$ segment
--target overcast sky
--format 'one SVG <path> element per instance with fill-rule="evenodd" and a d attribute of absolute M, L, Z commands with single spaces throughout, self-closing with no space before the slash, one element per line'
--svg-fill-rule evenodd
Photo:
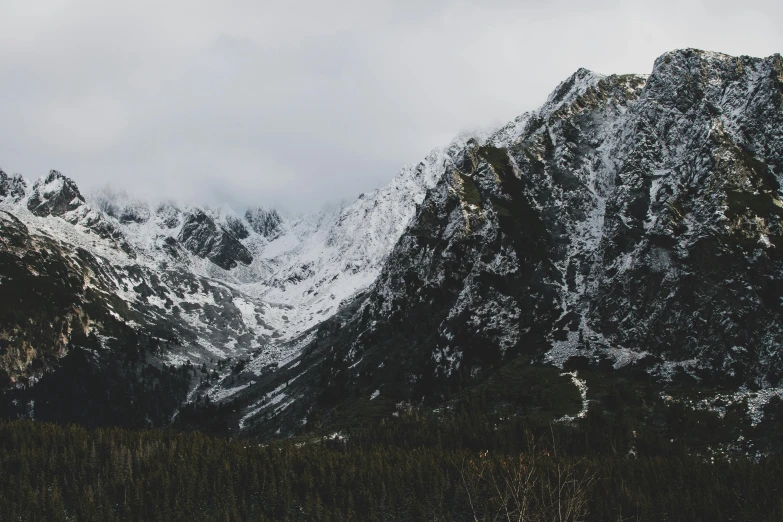
<path fill-rule="evenodd" d="M 430 149 L 447 142 L 459 132 L 500 124 L 541 104 L 556 85 L 581 66 L 602 73 L 649 73 L 655 57 L 673 48 L 692 47 L 760 57 L 783 51 L 783 1 L 609 1 L 503 0 L 475 2 L 452 0 L 339 1 L 179 0 L 132 1 L 2 0 L 0 7 L 0 168 L 35 179 L 54 168 L 75 179 L 84 191 L 107 184 L 151 198 L 173 198 L 192 203 L 227 203 L 238 208 L 261 203 L 300 211 L 339 199 L 350 200 L 389 181 L 403 164 L 417 163 Z"/>

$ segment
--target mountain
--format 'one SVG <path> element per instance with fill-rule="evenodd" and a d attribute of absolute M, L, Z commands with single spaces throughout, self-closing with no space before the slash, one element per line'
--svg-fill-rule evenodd
<path fill-rule="evenodd" d="M 560 85 L 539 110 L 519 117 L 485 141 L 469 140 L 426 196 L 410 224 L 393 249 L 371 291 L 319 326 L 295 367 L 273 386 L 247 391 L 244 428 L 256 422 L 257 430 L 289 429 L 314 411 L 331 412 L 365 403 L 394 405 L 407 401 L 438 406 L 459 390 L 488 384 L 506 369 L 525 363 L 534 367 L 651 376 L 662 391 L 685 385 L 699 387 L 700 402 L 715 411 L 745 401 L 755 424 L 768 399 L 782 395 L 780 348 L 783 337 L 783 283 L 781 178 L 783 174 L 783 70 L 780 55 L 764 59 L 731 56 L 688 49 L 667 53 L 656 60 L 651 75 L 602 76 L 582 69 Z M 573 374 L 574 384 L 583 392 L 585 383 Z"/>
<path fill-rule="evenodd" d="M 308 215 L 288 215 L 277 210 L 183 207 L 171 202 L 153 205 L 107 189 L 83 198 L 73 181 L 54 171 L 31 186 L 22 177 L 0 174 L 1 290 L 13 291 L 24 307 L 9 299 L 3 309 L 1 365 L 6 374 L 5 414 L 48 418 L 79 407 L 98 424 L 114 401 L 137 415 L 127 422 L 160 425 L 174 420 L 184 426 L 268 437 L 293 433 L 304 425 L 344 426 L 364 417 L 391 415 L 409 403 L 439 409 L 470 393 L 495 397 L 492 408 L 515 403 L 565 421 L 587 415 L 591 404 L 611 396 L 615 383 L 646 383 L 649 402 L 686 404 L 724 417 L 737 406 L 747 426 L 758 425 L 771 398 L 783 396 L 780 349 L 783 338 L 783 224 L 783 62 L 778 54 L 762 60 L 687 49 L 667 53 L 656 60 L 651 75 L 601 75 L 582 69 L 560 84 L 538 110 L 519 116 L 490 135 L 458 138 L 416 165 L 403 168 L 389 185 L 346 204 Z M 111 382 L 110 393 L 94 398 L 85 382 Z M 56 393 L 78 381 L 83 393 L 73 396 Z M 146 407 L 156 415 L 139 418 Z"/>
<path fill-rule="evenodd" d="M 383 262 L 420 203 L 464 140 L 458 138 L 448 148 L 437 149 L 417 166 L 404 168 L 389 185 L 359 198 L 354 204 L 327 208 L 314 215 L 287 216 L 274 210 L 250 209 L 242 217 L 229 208 L 182 207 L 173 202 L 149 203 L 107 188 L 84 196 L 72 179 L 55 170 L 34 183 L 0 172 L 0 252 L 3 262 L 0 273 L 3 294 L 16 297 L 3 300 L 1 329 L 0 382 L 4 390 L 0 408 L 6 415 L 81 422 L 90 424 L 161 425 L 176 417 L 180 405 L 198 393 L 220 400 L 257 381 L 260 376 L 234 379 L 234 370 L 251 360 L 260 373 L 269 372 L 298 355 L 305 332 L 363 293 L 380 272 Z M 166 386 L 159 386 L 162 375 L 174 375 Z"/>

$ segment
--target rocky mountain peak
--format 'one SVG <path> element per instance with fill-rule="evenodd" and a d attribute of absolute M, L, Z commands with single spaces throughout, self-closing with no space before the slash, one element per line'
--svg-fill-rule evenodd
<path fill-rule="evenodd" d="M 7 198 L 18 200 L 25 196 L 27 187 L 26 182 L 22 176 L 17 174 L 10 176 L 0 169 L 0 202 Z"/>
<path fill-rule="evenodd" d="M 81 194 L 75 182 L 58 171 L 52 169 L 48 175 L 35 182 L 27 206 L 32 213 L 38 216 L 61 216 L 65 213 L 76 209 L 85 203 L 85 199 Z"/>
<path fill-rule="evenodd" d="M 543 114 L 550 113 L 565 105 L 572 103 L 576 98 L 582 95 L 591 87 L 595 87 L 604 76 L 584 68 L 580 68 L 568 78 L 559 84 L 549 96 L 546 102 L 538 112 Z"/>
<path fill-rule="evenodd" d="M 762 58 L 736 57 L 683 49 L 658 58 L 651 75 L 599 75 L 582 69 L 560 84 L 540 109 L 515 119 L 484 142 L 467 140 L 451 156 L 383 265 L 379 277 L 353 313 L 323 325 L 310 348 L 330 355 L 320 375 L 320 393 L 333 397 L 387 392 L 395 401 L 432 396 L 476 382 L 519 356 L 562 366 L 578 364 L 640 369 L 664 381 L 675 376 L 727 386 L 781 386 L 783 373 L 779 347 L 783 341 L 783 256 L 783 207 L 779 185 L 783 153 L 783 108 L 779 57 Z M 409 385 L 397 385 L 404 375 Z"/>
<path fill-rule="evenodd" d="M 216 223 L 204 210 L 196 208 L 185 214 L 182 226 L 178 238 L 184 247 L 197 256 L 208 259 L 220 267 L 226 270 L 236 267 L 239 262 L 245 265 L 252 263 L 253 257 L 248 250 L 231 231 Z"/>
<path fill-rule="evenodd" d="M 665 53 L 656 60 L 649 81 L 649 96 L 662 106 L 678 109 L 681 113 L 690 110 L 698 110 L 701 104 L 705 104 L 715 117 L 723 113 L 741 116 L 745 105 L 755 101 L 755 96 L 780 94 L 783 89 L 783 77 L 780 55 L 774 55 L 767 58 L 759 58 L 744 56 L 734 56 L 695 49 L 682 49 Z M 770 98 L 769 110 L 780 110 L 780 105 Z"/>

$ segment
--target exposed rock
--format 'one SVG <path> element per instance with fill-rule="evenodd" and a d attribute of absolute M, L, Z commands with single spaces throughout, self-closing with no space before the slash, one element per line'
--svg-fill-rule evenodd
<path fill-rule="evenodd" d="M 4 171 L 0 170 L 0 202 L 8 198 L 14 200 L 18 200 L 25 196 L 26 190 L 26 181 L 18 174 L 9 177 Z"/>
<path fill-rule="evenodd" d="M 81 206 L 85 201 L 74 181 L 55 170 L 51 170 L 47 176 L 34 184 L 27 204 L 29 211 L 38 216 L 53 216 L 58 217 Z"/>
<path fill-rule="evenodd" d="M 241 240 L 249 237 L 249 232 L 241 220 L 233 216 L 226 216 L 225 223 L 226 228 L 233 234 L 236 238 Z"/>
<path fill-rule="evenodd" d="M 391 253 L 375 285 L 352 317 L 327 322 L 306 352 L 329 354 L 320 364 L 319 397 L 366 396 L 383 385 L 395 401 L 438 395 L 504 364 L 519 354 L 560 365 L 575 356 L 608 360 L 617 368 L 643 360 L 646 369 L 665 382 L 677 368 L 696 379 L 728 386 L 778 386 L 783 375 L 783 206 L 780 186 L 783 156 L 783 78 L 778 55 L 764 59 L 735 57 L 687 49 L 659 57 L 650 76 L 602 76 L 582 69 L 558 87 L 541 109 L 510 122 L 484 143 L 469 140 L 425 199 L 413 221 Z M 390 386 L 404 376 L 408 384 Z"/>
<path fill-rule="evenodd" d="M 229 231 L 216 224 L 204 211 L 197 209 L 193 212 L 186 215 L 178 237 L 179 241 L 190 251 L 199 257 L 206 258 L 222 268 L 227 270 L 236 267 L 238 262 L 246 265 L 252 262 L 253 257 L 244 245 Z"/>
<path fill-rule="evenodd" d="M 182 212 L 171 202 L 163 202 L 158 205 L 155 211 L 156 219 L 161 226 L 168 229 L 175 229 L 181 225 Z"/>
<path fill-rule="evenodd" d="M 267 210 L 260 207 L 255 209 L 248 209 L 245 214 L 245 219 L 257 233 L 266 238 L 271 240 L 279 235 L 281 228 L 282 218 L 276 210 Z"/>

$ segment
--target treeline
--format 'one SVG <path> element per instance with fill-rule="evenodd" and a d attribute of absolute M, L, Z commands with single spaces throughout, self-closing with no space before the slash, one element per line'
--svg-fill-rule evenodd
<path fill-rule="evenodd" d="M 348 440 L 315 438 L 261 444 L 248 440 L 148 430 L 96 429 L 23 421 L 0 422 L 0 520 L 9 521 L 144 521 L 243 520 L 274 521 L 436 521 L 489 520 L 497 513 L 526 511 L 528 520 L 684 520 L 737 521 L 783 520 L 783 458 L 769 456 L 758 461 L 699 458 L 673 454 L 666 456 L 638 456 L 600 452 L 561 451 L 558 447 L 584 431 L 515 425 L 517 448 L 503 448 L 502 439 L 485 438 L 488 448 L 477 452 L 471 443 L 455 443 L 438 419 L 404 412 L 399 416 L 349 435 Z M 493 419 L 485 425 L 494 432 Z M 563 505 L 574 509 L 564 514 Z"/>

